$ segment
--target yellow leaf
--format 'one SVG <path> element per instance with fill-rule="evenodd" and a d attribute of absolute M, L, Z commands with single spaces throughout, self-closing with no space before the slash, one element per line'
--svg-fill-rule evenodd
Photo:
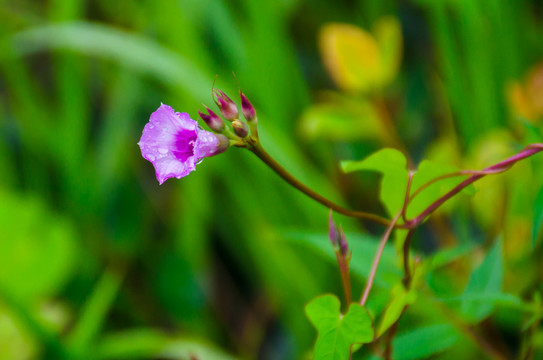
<path fill-rule="evenodd" d="M 333 79 L 340 88 L 350 91 L 367 91 L 376 87 L 380 81 L 382 70 L 379 47 L 375 39 L 367 32 L 358 27 L 346 24 L 333 23 L 324 26 L 321 31 L 319 41 L 320 48 L 324 63 Z"/>
<path fill-rule="evenodd" d="M 391 16 L 387 16 L 380 19 L 375 23 L 373 31 L 379 47 L 381 55 L 381 68 L 382 66 L 381 81 L 382 85 L 385 85 L 391 82 L 397 75 L 401 62 L 403 42 L 400 22 L 395 18 Z"/>
<path fill-rule="evenodd" d="M 532 121 L 540 120 L 543 116 L 543 63 L 539 63 L 529 71 L 523 83 L 515 82 L 509 85 L 507 89 L 507 95 L 511 108 L 514 113 Z"/>
<path fill-rule="evenodd" d="M 517 82 L 515 82 L 508 85 L 507 92 L 507 96 L 512 110 L 515 114 L 527 119 L 534 119 L 534 113 L 531 104 L 521 84 Z"/>
<path fill-rule="evenodd" d="M 506 182 L 506 175 L 499 176 L 488 176 L 478 181 L 475 185 L 479 190 L 471 200 L 475 216 L 479 223 L 487 230 L 498 228 L 502 228 L 503 215 L 506 208 L 505 198 L 507 189 Z M 469 169 L 481 169 L 505 159 L 515 153 L 511 146 L 513 140 L 507 131 L 500 130 L 496 130 L 485 135 L 472 148 L 469 155 L 466 168 Z"/>

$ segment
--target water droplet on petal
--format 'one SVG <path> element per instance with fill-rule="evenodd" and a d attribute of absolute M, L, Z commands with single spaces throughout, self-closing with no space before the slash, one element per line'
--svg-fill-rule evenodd
<path fill-rule="evenodd" d="M 203 162 L 203 158 L 199 159 L 196 163 L 196 165 L 197 165 Z"/>
<path fill-rule="evenodd" d="M 160 148 L 158 149 L 159 153 L 163 154 L 167 154 L 168 153 L 168 149 L 164 148 Z"/>

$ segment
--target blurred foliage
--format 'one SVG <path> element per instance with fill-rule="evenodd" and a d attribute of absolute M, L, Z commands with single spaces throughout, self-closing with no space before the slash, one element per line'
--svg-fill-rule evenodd
<path fill-rule="evenodd" d="M 513 154 L 529 142 L 543 142 L 541 62 L 543 58 L 543 6 L 536 0 L 384 0 L 324 1 L 184 0 L 144 1 L 122 0 L 1 0 L 0 9 L 0 359 L 296 359 L 310 356 L 317 334 L 303 312 L 310 300 L 327 292 L 341 294 L 341 283 L 327 235 L 327 210 L 286 185 L 250 153 L 236 149 L 206 160 L 190 177 L 158 186 L 151 164 L 142 159 L 136 144 L 151 113 L 163 102 L 195 116 L 201 103 L 211 104 L 211 84 L 218 73 L 217 85 L 230 95 L 237 92 L 232 70 L 259 113 L 260 136 L 268 152 L 303 182 L 323 195 L 352 208 L 384 214 L 399 205 L 379 199 L 399 191 L 392 159 L 382 157 L 368 166 L 368 155 L 388 146 L 423 180 L 456 169 L 480 169 Z M 386 329 L 404 304 L 411 303 L 399 322 L 393 348 L 393 359 L 479 358 L 491 348 L 505 357 L 536 358 L 543 356 L 541 243 L 543 159 L 540 155 L 475 184 L 471 197 L 459 196 L 418 229 L 413 240 L 419 282 L 411 295 L 400 288 L 402 261 L 393 246 L 387 246 L 367 307 L 371 317 Z M 352 247 L 351 273 L 355 298 L 362 291 L 382 228 L 344 218 L 340 219 Z M 338 162 L 364 160 L 364 168 L 384 173 L 381 185 L 375 173 L 342 174 Z M 421 192 L 420 208 L 455 184 L 456 178 Z M 373 358 L 382 351 L 377 345 L 360 348 L 353 358 Z"/>

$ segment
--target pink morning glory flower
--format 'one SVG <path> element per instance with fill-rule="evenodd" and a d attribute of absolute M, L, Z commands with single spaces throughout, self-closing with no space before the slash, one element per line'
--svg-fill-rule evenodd
<path fill-rule="evenodd" d="M 186 113 L 175 112 L 173 108 L 162 103 L 159 108 L 151 114 L 149 122 L 145 125 L 139 145 L 144 158 L 152 163 L 156 171 L 156 177 L 160 184 L 172 177 L 179 178 L 184 177 L 194 170 L 201 159 L 223 152 L 228 146 L 228 140 L 222 135 L 217 135 L 199 128 L 198 123 Z"/>

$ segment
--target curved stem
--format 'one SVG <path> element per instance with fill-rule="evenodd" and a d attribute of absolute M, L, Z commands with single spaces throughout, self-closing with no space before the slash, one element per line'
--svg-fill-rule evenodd
<path fill-rule="evenodd" d="M 430 186 L 442 180 L 454 177 L 469 175 L 478 175 L 476 174 L 484 175 L 488 175 L 497 174 L 505 171 L 509 169 L 509 168 L 498 169 L 500 170 L 487 171 L 481 170 L 482 171 L 472 170 L 464 170 L 446 174 L 439 176 L 427 182 L 422 185 L 415 191 L 410 195 L 409 202 L 410 202 L 424 190 Z"/>
<path fill-rule="evenodd" d="M 360 301 L 360 305 L 364 306 L 367 300 L 374 281 L 379 263 L 386 244 L 391 234 L 391 233 L 400 217 L 403 212 L 399 212 L 392 221 L 388 227 L 380 242 L 379 247 L 375 256 L 370 274 L 368 277 L 367 283 Z"/>
<path fill-rule="evenodd" d="M 328 208 L 332 209 L 336 212 L 350 217 L 374 221 L 383 225 L 389 225 L 391 224 L 390 220 L 380 216 L 366 212 L 349 210 L 335 203 L 319 194 L 302 183 L 292 175 L 270 156 L 259 143 L 246 147 L 252 152 L 285 181 L 311 198 Z"/>
<path fill-rule="evenodd" d="M 382 238 L 377 252 L 375 256 L 370 274 L 360 302 L 361 305 L 364 306 L 366 302 L 373 284 L 374 279 L 376 275 L 377 269 L 385 246 L 392 232 L 401 216 L 404 216 L 407 206 L 408 195 L 406 197 L 402 208 L 394 218 L 388 227 L 384 234 Z M 410 172 L 408 176 L 408 181 L 406 189 L 406 195 L 410 192 L 412 181 L 414 173 Z"/>
<path fill-rule="evenodd" d="M 327 207 L 337 212 L 350 217 L 373 221 L 382 225 L 389 226 L 394 223 L 393 228 L 412 229 L 419 225 L 432 213 L 447 201 L 471 184 L 487 175 L 496 174 L 500 173 L 509 169 L 517 162 L 533 155 L 539 152 L 543 151 L 543 143 L 530 144 L 519 153 L 507 159 L 485 169 L 480 171 L 474 170 L 466 170 L 440 176 L 424 184 L 411 195 L 406 197 L 405 207 L 419 194 L 426 188 L 438 181 L 451 177 L 466 175 L 472 175 L 451 190 L 431 204 L 421 213 L 410 221 L 405 218 L 405 208 L 401 215 L 404 219 L 403 223 L 399 224 L 395 221 L 391 221 L 381 216 L 361 211 L 356 211 L 345 208 L 324 197 L 311 189 L 297 179 L 292 175 L 278 163 L 266 152 L 257 139 L 253 140 L 245 143 L 245 147 L 252 152 L 283 179 L 292 186 L 316 201 Z"/>
<path fill-rule="evenodd" d="M 521 152 L 515 155 L 492 166 L 488 167 L 481 171 L 476 172 L 467 179 L 463 181 L 455 187 L 426 208 L 424 211 L 414 218 L 404 223 L 405 228 L 413 228 L 422 222 L 432 213 L 438 208 L 455 195 L 471 184 L 487 175 L 501 172 L 510 168 L 517 162 L 533 155 L 543 150 L 543 144 L 532 144 L 523 149 Z"/>

